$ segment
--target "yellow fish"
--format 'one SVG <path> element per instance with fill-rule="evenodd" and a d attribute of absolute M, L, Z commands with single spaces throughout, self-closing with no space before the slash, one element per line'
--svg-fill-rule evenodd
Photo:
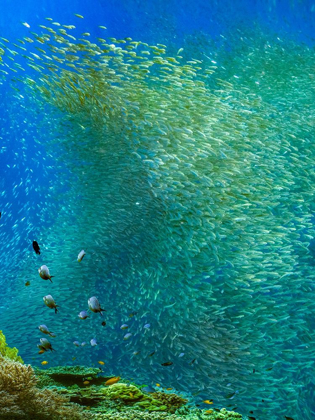
<path fill-rule="evenodd" d="M 203 403 L 209 404 L 213 404 L 213 401 L 211 400 L 204 400 Z"/>
<path fill-rule="evenodd" d="M 85 385 L 87 385 L 91 382 L 87 381 L 84 381 L 83 384 Z"/>
<path fill-rule="evenodd" d="M 160 384 L 156 383 L 156 386 L 158 387 L 162 386 Z"/>
<path fill-rule="evenodd" d="M 106 364 L 102 361 L 99 361 L 97 362 L 101 365 L 102 365 Z"/>
<path fill-rule="evenodd" d="M 41 364 L 43 365 L 47 365 L 48 363 L 48 361 L 42 361 Z"/>
<path fill-rule="evenodd" d="M 207 410 L 203 413 L 207 414 L 211 414 L 215 411 L 211 410 Z"/>
<path fill-rule="evenodd" d="M 166 390 L 170 391 L 171 390 L 174 388 L 167 388 Z"/>
<path fill-rule="evenodd" d="M 77 17 L 83 19 L 84 17 L 82 15 L 78 14 L 73 14 Z"/>
<path fill-rule="evenodd" d="M 25 284 L 25 286 L 29 286 L 31 284 L 30 281 L 27 281 Z"/>
<path fill-rule="evenodd" d="M 106 381 L 105 384 L 107 386 L 112 385 L 116 383 L 120 380 L 120 379 L 119 375 L 118 377 L 114 377 Z"/>

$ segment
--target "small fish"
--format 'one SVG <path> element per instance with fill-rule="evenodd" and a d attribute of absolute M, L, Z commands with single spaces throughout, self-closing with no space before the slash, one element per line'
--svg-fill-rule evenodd
<path fill-rule="evenodd" d="M 90 316 L 88 314 L 87 311 L 81 311 L 78 316 L 80 319 L 84 320 Z"/>
<path fill-rule="evenodd" d="M 190 363 L 190 365 L 193 365 L 196 360 L 197 359 L 193 359 Z"/>
<path fill-rule="evenodd" d="M 156 383 L 157 388 L 158 387 L 160 387 L 162 386 L 158 383 Z"/>
<path fill-rule="evenodd" d="M 104 314 L 101 312 L 106 310 L 102 309 L 98 300 L 95 296 L 92 297 L 88 299 L 88 304 L 89 308 L 92 312 L 97 313 L 99 312 L 102 316 Z"/>
<path fill-rule="evenodd" d="M 78 253 L 77 261 L 80 262 L 81 262 L 84 257 L 86 254 L 84 250 L 81 250 L 79 254 Z"/>
<path fill-rule="evenodd" d="M 76 357 L 72 357 L 72 361 L 76 360 Z"/>
<path fill-rule="evenodd" d="M 55 309 L 55 313 L 57 313 L 58 312 L 57 307 L 59 307 L 59 305 L 56 305 L 56 304 L 52 296 L 50 295 L 48 295 L 44 297 L 43 298 L 45 305 L 52 309 Z"/>
<path fill-rule="evenodd" d="M 101 365 L 102 365 L 106 364 L 102 361 L 99 361 L 97 362 Z"/>
<path fill-rule="evenodd" d="M 154 393 L 155 391 L 155 389 L 151 386 L 146 386 L 142 388 L 141 387 L 141 391 L 143 391 L 149 393 Z"/>
<path fill-rule="evenodd" d="M 126 324 L 122 324 L 124 325 L 121 325 L 120 329 L 124 330 L 129 328 L 130 327 Z"/>
<path fill-rule="evenodd" d="M 144 325 L 144 329 L 149 329 L 150 328 L 150 324 L 149 323 Z"/>
<path fill-rule="evenodd" d="M 164 363 L 160 364 L 163 366 L 169 366 L 173 364 L 173 362 L 169 361 Z"/>
<path fill-rule="evenodd" d="M 38 327 L 41 332 L 48 335 L 52 337 L 55 337 L 55 334 L 50 331 L 49 330 L 47 326 L 43 324 L 44 325 L 41 325 Z"/>
<path fill-rule="evenodd" d="M 116 383 L 120 380 L 120 379 L 119 375 L 118 377 L 114 377 L 106 381 L 105 384 L 107 386 L 112 385 Z"/>
<path fill-rule="evenodd" d="M 204 400 L 203 403 L 208 404 L 213 404 L 213 400 Z"/>
<path fill-rule="evenodd" d="M 41 338 L 40 341 L 41 344 L 40 345 L 41 349 L 45 349 L 47 350 L 54 351 L 54 349 L 52 347 L 51 343 L 45 338 Z"/>
<path fill-rule="evenodd" d="M 124 337 L 124 338 L 122 339 L 127 340 L 133 335 L 131 333 L 127 333 Z"/>
<path fill-rule="evenodd" d="M 48 268 L 46 265 L 42 265 L 44 266 L 41 266 L 38 270 L 40 277 L 45 280 L 50 280 L 52 282 L 51 278 L 55 276 L 51 276 Z"/>
<path fill-rule="evenodd" d="M 25 284 L 25 286 L 29 286 L 31 284 L 30 281 L 27 281 Z"/>
<path fill-rule="evenodd" d="M 25 27 L 30 28 L 30 25 L 26 22 L 22 22 L 22 23 Z"/>
<path fill-rule="evenodd" d="M 84 17 L 82 15 L 78 14 L 73 14 L 77 17 L 83 19 Z"/>
<path fill-rule="evenodd" d="M 106 326 L 106 321 L 104 321 L 100 324 L 103 326 Z"/>
<path fill-rule="evenodd" d="M 39 350 L 38 354 L 42 354 L 47 350 L 41 349 L 41 348 L 38 344 L 38 348 L 40 348 L 40 352 Z"/>
<path fill-rule="evenodd" d="M 139 312 L 133 312 L 129 314 L 130 319 L 131 318 L 137 314 Z"/>
<path fill-rule="evenodd" d="M 137 355 L 141 352 L 139 351 L 135 351 L 134 350 L 133 355 Z"/>
<path fill-rule="evenodd" d="M 285 419 L 288 420 L 294 420 L 292 417 L 286 416 L 285 415 Z"/>
<path fill-rule="evenodd" d="M 174 388 L 166 388 L 166 390 L 170 391 L 171 390 Z"/>
<path fill-rule="evenodd" d="M 212 414 L 213 412 L 213 410 L 207 410 L 203 412 L 207 414 Z"/>
<path fill-rule="evenodd" d="M 48 363 L 48 361 L 42 361 L 41 364 L 43 365 L 47 365 Z"/>
<path fill-rule="evenodd" d="M 80 347 L 80 343 L 78 341 L 74 341 L 73 343 L 76 347 Z"/>
<path fill-rule="evenodd" d="M 87 343 L 86 342 L 82 342 L 81 345 L 83 348 Z"/>
<path fill-rule="evenodd" d="M 266 371 L 270 371 L 274 368 L 272 367 L 268 368 L 267 367 Z"/>
<path fill-rule="evenodd" d="M 96 339 L 92 339 L 91 338 L 90 343 L 92 347 L 97 346 L 97 342 Z"/>
<path fill-rule="evenodd" d="M 87 381 L 84 381 L 83 384 L 85 385 L 87 385 L 91 382 Z"/>
<path fill-rule="evenodd" d="M 186 354 L 184 353 L 180 353 L 178 357 L 180 358 L 184 356 Z"/>
<path fill-rule="evenodd" d="M 36 254 L 40 255 L 40 248 L 37 242 L 37 241 L 34 240 L 33 243 L 33 248 Z"/>
<path fill-rule="evenodd" d="M 2 213 L 0 211 L 0 218 L 1 220 Z"/>
<path fill-rule="evenodd" d="M 229 394 L 228 394 L 224 397 L 227 399 L 231 399 L 235 396 L 236 392 L 234 392 Z"/>
<path fill-rule="evenodd" d="M 148 357 L 152 357 L 155 353 L 155 351 L 154 351 L 148 355 Z"/>

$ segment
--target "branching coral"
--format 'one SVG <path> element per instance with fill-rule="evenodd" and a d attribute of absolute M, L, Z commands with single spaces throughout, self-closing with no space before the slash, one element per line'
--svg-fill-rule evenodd
<path fill-rule="evenodd" d="M 36 387 L 37 380 L 31 366 L 22 364 L 0 356 L 0 362 L 1 366 L 0 373 L 0 418 L 4 420 L 22 419 L 37 420 L 35 419 L 48 420 L 57 420 L 64 419 L 79 420 L 87 417 L 83 417 L 81 409 L 77 406 L 69 403 L 69 400 L 48 389 L 41 390 Z"/>
<path fill-rule="evenodd" d="M 12 360 L 17 361 L 21 363 L 23 363 L 22 357 L 18 356 L 18 352 L 17 348 L 13 347 L 13 348 L 8 347 L 5 336 L 1 330 L 0 331 L 0 355 L 4 356 Z"/>

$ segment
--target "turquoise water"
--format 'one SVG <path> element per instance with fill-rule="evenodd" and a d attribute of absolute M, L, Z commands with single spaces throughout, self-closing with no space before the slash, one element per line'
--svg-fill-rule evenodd
<path fill-rule="evenodd" d="M 293 5 L 287 9 L 279 4 L 253 8 L 245 3 L 226 13 L 215 3 L 206 8 L 188 3 L 180 7 L 146 6 L 138 16 L 140 6 L 125 2 L 117 9 L 109 2 L 107 15 L 99 2 L 85 15 L 78 4 L 68 5 L 62 13 L 52 4 L 49 16 L 44 8 L 34 15 L 20 8 L 15 33 L 3 27 L 2 51 L 0 187 L 1 200 L 0 239 L 1 327 L 10 345 L 18 348 L 24 361 L 38 367 L 44 359 L 50 366 L 106 363 L 106 373 L 153 385 L 157 383 L 193 394 L 197 404 L 212 397 L 216 407 L 235 408 L 245 416 L 252 410 L 256 419 L 312 419 L 314 415 L 314 218 L 314 53 L 310 36 L 312 24 L 312 4 Z M 57 334 L 51 339 L 55 352 L 38 355 L 41 323 Z M 81 320 L 78 312 L 88 309 L 88 299 L 96 295 L 105 311 L 103 316 L 89 310 L 89 318 Z M 48 265 L 53 282 L 39 278 L 38 267 Z M 57 313 L 42 302 L 45 295 L 52 295 L 59 307 Z M 32 246 L 36 239 L 42 252 L 36 256 Z M 82 249 L 87 253 L 80 263 L 76 258 Z M 97 339 L 98 346 L 90 346 L 91 339 Z M 73 341 L 88 343 L 77 348 Z M 12 10 L 8 10 L 8 19 L 13 22 Z M 83 19 L 73 14 L 83 13 Z"/>

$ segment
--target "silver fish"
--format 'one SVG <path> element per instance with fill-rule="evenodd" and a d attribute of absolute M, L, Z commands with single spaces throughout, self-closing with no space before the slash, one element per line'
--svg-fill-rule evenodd
<path fill-rule="evenodd" d="M 97 346 L 98 343 L 97 343 L 96 339 L 91 339 L 90 342 L 91 346 L 94 346 L 92 347 Z"/>
<path fill-rule="evenodd" d="M 40 341 L 40 346 L 43 348 L 47 350 L 54 351 L 54 349 L 52 347 L 51 343 L 45 338 L 41 338 Z"/>
<path fill-rule="evenodd" d="M 90 310 L 95 313 L 100 313 L 102 315 L 104 314 L 101 312 L 106 310 L 102 309 L 98 300 L 94 295 L 93 297 L 89 298 L 88 301 L 88 305 Z"/>
<path fill-rule="evenodd" d="M 88 313 L 86 312 L 88 311 L 81 311 L 78 316 L 79 318 L 83 320 L 89 317 Z"/>
<path fill-rule="evenodd" d="M 77 261 L 80 262 L 81 262 L 84 257 L 86 254 L 84 250 L 81 250 L 79 254 L 78 253 Z"/>
<path fill-rule="evenodd" d="M 55 277 L 50 275 L 49 269 L 46 265 L 42 265 L 38 270 L 40 277 L 45 280 L 50 280 L 52 282 L 51 278 L 53 277 Z"/>
<path fill-rule="evenodd" d="M 52 337 L 55 337 L 55 334 L 50 331 L 49 330 L 47 326 L 43 324 L 38 327 L 41 332 L 48 335 Z"/>
<path fill-rule="evenodd" d="M 58 311 L 57 307 L 59 307 L 59 305 L 56 305 L 56 304 L 52 296 L 50 295 L 46 295 L 48 296 L 44 296 L 43 298 L 45 305 L 52 309 L 55 309 L 55 313 L 59 312 Z"/>

